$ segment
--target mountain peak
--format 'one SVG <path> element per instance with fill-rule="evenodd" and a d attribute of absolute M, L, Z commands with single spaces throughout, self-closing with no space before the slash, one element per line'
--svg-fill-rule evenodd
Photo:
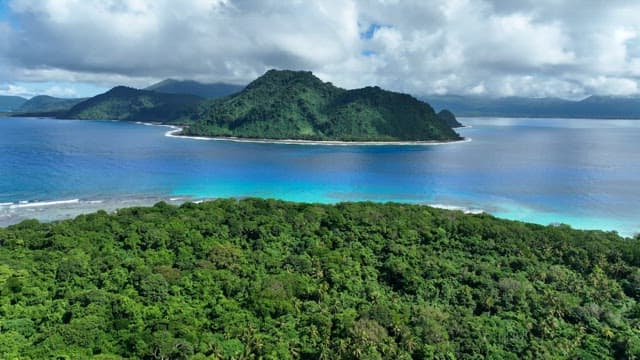
<path fill-rule="evenodd" d="M 461 137 L 438 117 L 430 106 L 408 95 L 388 91 L 375 87 L 350 90 L 341 89 L 328 82 L 324 82 L 309 71 L 276 70 L 272 69 L 253 81 L 241 92 L 222 100 L 208 103 L 194 118 L 195 122 L 186 129 L 184 134 L 206 136 L 233 136 L 253 138 L 366 141 L 447 140 L 457 140 Z"/>
<path fill-rule="evenodd" d="M 110 91 L 118 92 L 119 91 L 137 91 L 139 90 L 131 87 L 130 87 L 122 85 L 118 85 L 109 90 Z"/>
<path fill-rule="evenodd" d="M 284 86 L 297 84 L 302 85 L 315 87 L 318 86 L 334 86 L 330 83 L 326 83 L 317 77 L 310 71 L 279 70 L 275 69 L 271 69 L 248 85 L 247 88 L 253 88 L 267 84 L 272 85 Z"/>
<path fill-rule="evenodd" d="M 152 85 L 151 85 L 143 90 L 154 91 L 159 93 L 176 94 L 193 95 L 211 99 L 227 96 L 240 91 L 244 88 L 244 86 L 224 83 L 203 83 L 193 80 L 179 80 L 168 78 Z"/>

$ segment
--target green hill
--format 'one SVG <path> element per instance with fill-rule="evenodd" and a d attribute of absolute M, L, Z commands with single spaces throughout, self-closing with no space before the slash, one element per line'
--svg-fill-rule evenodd
<path fill-rule="evenodd" d="M 160 203 L 150 208 L 125 208 L 111 215 L 103 211 L 71 220 L 45 224 L 30 220 L 0 231 L 0 359 L 580 359 L 637 359 L 640 355 L 640 239 L 622 239 L 614 233 L 577 231 L 564 226 L 541 226 L 412 205 L 359 203 L 316 205 L 252 199 L 240 201 L 221 200 L 175 207 Z"/>
<path fill-rule="evenodd" d="M 370 141 L 444 141 L 462 139 L 451 126 L 460 124 L 453 118 L 438 116 L 429 105 L 408 95 L 383 90 L 377 87 L 369 87 L 353 90 L 345 90 L 323 82 L 310 72 L 282 71 L 271 70 L 237 93 L 218 99 L 204 101 L 200 96 L 157 92 L 159 89 L 192 84 L 187 82 L 166 81 L 151 87 L 156 90 L 139 90 L 121 86 L 77 104 L 60 117 L 75 119 L 103 119 L 162 122 L 187 125 L 182 134 L 204 136 L 232 136 L 250 138 L 329 140 Z"/>
<path fill-rule="evenodd" d="M 202 83 L 190 80 L 181 80 L 167 79 L 146 88 L 144 90 L 157 91 L 155 92 L 178 94 L 189 94 L 211 99 L 227 96 L 240 91 L 244 88 L 244 86 L 224 83 Z"/>
<path fill-rule="evenodd" d="M 345 90 L 323 82 L 310 72 L 283 71 L 271 70 L 251 83 L 242 91 L 228 97 L 203 103 L 197 112 L 192 115 L 188 128 L 183 133 L 187 135 L 222 136 L 232 136 L 252 138 L 334 140 L 386 141 L 397 140 L 457 140 L 461 137 L 438 117 L 430 106 L 408 95 L 386 91 L 376 87 L 369 87 L 353 90 Z"/>
<path fill-rule="evenodd" d="M 72 119 L 102 119 L 136 121 L 165 122 L 175 121 L 189 112 L 204 99 L 193 95 L 173 94 L 167 94 L 144 90 L 140 90 L 122 86 L 118 86 L 103 94 L 93 97 L 74 106 L 66 113 L 60 117 Z"/>
<path fill-rule="evenodd" d="M 58 98 L 45 95 L 39 95 L 41 96 L 36 96 L 23 103 L 16 111 L 23 112 L 47 112 L 63 110 L 68 110 L 80 102 L 87 100 L 86 98 L 74 98 L 70 99 L 66 98 Z"/>
<path fill-rule="evenodd" d="M 463 127 L 464 125 L 459 122 L 458 121 L 455 116 L 452 112 L 446 109 L 444 109 L 437 113 L 437 116 L 449 126 L 453 128 Z"/>
<path fill-rule="evenodd" d="M 27 101 L 27 99 L 17 96 L 8 96 L 0 95 L 0 111 L 4 112 L 8 112 L 13 111 L 19 108 L 23 103 Z"/>

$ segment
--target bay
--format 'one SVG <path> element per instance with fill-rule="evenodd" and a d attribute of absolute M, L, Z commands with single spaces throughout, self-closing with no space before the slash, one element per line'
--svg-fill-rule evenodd
<path fill-rule="evenodd" d="M 500 217 L 544 224 L 565 223 L 577 228 L 611 230 L 630 236 L 640 231 L 640 142 L 640 122 L 634 120 L 466 118 L 460 120 L 471 127 L 458 130 L 471 142 L 426 146 L 324 146 L 207 141 L 163 136 L 170 129 L 125 122 L 60 120 L 27 118 L 0 118 L 0 225 L 5 226 L 29 218 L 53 220 L 103 208 L 108 210 L 131 205 L 148 205 L 160 200 L 175 202 L 221 197 L 261 197 L 297 201 L 331 203 L 343 201 L 397 201 L 488 212 Z"/>

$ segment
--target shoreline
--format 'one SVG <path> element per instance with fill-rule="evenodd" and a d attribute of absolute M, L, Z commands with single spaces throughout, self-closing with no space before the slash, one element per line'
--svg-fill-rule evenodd
<path fill-rule="evenodd" d="M 91 214 L 100 211 L 105 211 L 109 213 L 113 213 L 121 209 L 133 207 L 150 207 L 157 203 L 162 201 L 172 205 L 178 205 L 189 201 L 196 202 L 197 199 L 189 196 L 179 196 L 147 195 L 141 194 L 140 196 L 128 197 L 121 197 L 117 196 L 111 197 L 90 198 L 86 199 L 80 198 L 69 199 L 27 200 L 0 202 L 0 228 L 14 225 L 26 220 L 30 220 L 34 219 L 42 223 L 46 223 L 76 218 L 77 216 Z"/>
<path fill-rule="evenodd" d="M 221 199 L 229 198 L 241 200 L 248 196 L 214 197 L 203 197 L 191 195 L 143 195 L 139 196 L 125 197 L 113 197 L 89 198 L 24 200 L 0 202 L 0 228 L 14 225 L 26 220 L 35 220 L 44 223 L 73 219 L 78 216 L 90 214 L 100 211 L 105 211 L 109 213 L 116 213 L 121 209 L 136 207 L 151 207 L 160 201 L 168 204 L 178 206 L 187 202 L 199 203 Z M 469 207 L 451 204 L 420 202 L 413 205 L 417 205 L 453 211 L 460 211 L 466 214 L 475 214 L 490 213 L 483 209 L 475 207 Z M 306 202 L 278 199 L 284 201 L 302 203 L 321 203 L 323 202 Z M 337 204 L 343 201 L 333 201 L 329 204 Z M 355 200 L 355 202 L 367 201 L 369 200 Z M 398 203 L 406 203 L 401 201 L 394 201 Z"/>
<path fill-rule="evenodd" d="M 152 126 L 167 127 L 171 129 L 163 135 L 167 137 L 196 140 L 244 143 L 265 144 L 296 145 L 325 146 L 430 146 L 456 144 L 471 142 L 473 138 L 464 137 L 460 140 L 442 141 L 433 140 L 417 141 L 350 141 L 328 140 L 311 140 L 289 139 L 248 138 L 218 136 L 214 137 L 178 135 L 184 128 L 179 126 L 159 123 L 136 121 L 132 123 L 148 126 Z M 125 120 L 93 120 L 97 121 L 130 122 Z M 465 125 L 458 128 L 470 128 L 473 126 Z M 77 119 L 67 119 L 71 121 Z"/>
<path fill-rule="evenodd" d="M 327 140 L 308 140 L 286 139 L 250 138 L 228 137 L 224 137 L 220 136 L 216 137 L 179 135 L 183 128 L 178 126 L 171 125 L 136 122 L 139 124 L 150 126 L 162 126 L 172 128 L 164 134 L 167 137 L 208 141 L 222 141 L 242 143 L 274 144 L 295 145 L 335 146 L 430 146 L 463 143 L 472 141 L 472 138 L 464 138 L 460 140 L 446 141 L 437 141 L 433 140 L 427 141 L 349 141 Z"/>
<path fill-rule="evenodd" d="M 4 202 L 0 203 L 0 229 L 20 223 L 26 220 L 36 220 L 42 223 L 47 223 L 72 219 L 82 215 L 94 214 L 99 211 L 105 211 L 111 214 L 123 209 L 134 207 L 151 207 L 160 202 L 164 202 L 170 205 L 178 206 L 187 202 L 199 203 L 221 199 L 243 199 L 247 196 L 215 197 L 199 197 L 191 195 L 143 195 L 139 197 L 103 197 L 99 199 L 76 199 L 42 200 Z M 494 211 L 479 207 L 442 203 L 390 201 L 399 204 L 409 204 L 441 209 L 451 211 L 459 211 L 465 214 L 474 215 L 487 214 L 497 218 L 531 224 L 536 224 L 544 226 L 556 226 L 560 224 L 567 224 L 576 230 L 591 231 L 616 231 L 621 237 L 632 238 L 637 232 L 615 226 L 595 227 L 585 226 L 579 222 L 562 220 L 558 222 L 543 220 L 524 219 L 519 216 L 514 216 L 508 212 Z M 330 201 L 334 205 L 343 202 L 370 202 L 383 203 L 387 201 L 363 200 Z M 286 202 L 305 203 L 318 203 L 314 202 L 279 199 Z"/>

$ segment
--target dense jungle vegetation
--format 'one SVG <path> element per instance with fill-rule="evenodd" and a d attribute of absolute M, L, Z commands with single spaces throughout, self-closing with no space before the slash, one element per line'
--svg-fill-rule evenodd
<path fill-rule="evenodd" d="M 414 205 L 361 203 L 322 205 L 251 199 L 241 201 L 229 199 L 173 207 L 161 202 L 149 208 L 126 208 L 112 215 L 102 211 L 70 220 L 45 224 L 32 220 L 0 229 L 0 359 L 330 359 L 559 359 L 632 359 L 640 356 L 640 250 L 638 237 L 624 239 L 612 232 L 577 231 L 565 226 L 541 226 Z"/>
<path fill-rule="evenodd" d="M 183 132 L 187 135 L 230 136 L 253 138 L 330 140 L 365 141 L 430 140 L 457 140 L 462 139 L 444 119 L 440 118 L 429 105 L 409 95 L 387 91 L 375 86 L 352 90 L 346 90 L 321 81 L 310 72 L 281 70 L 270 70 L 250 84 L 237 94 L 203 103 L 187 122 L 190 126 Z"/>
<path fill-rule="evenodd" d="M 79 103 L 66 112 L 57 116 L 61 118 L 72 119 L 107 120 L 117 120 L 173 123 L 177 119 L 190 113 L 195 106 L 200 103 L 203 99 L 197 96 L 191 95 L 162 93 L 146 90 L 140 90 L 122 86 L 118 86 L 106 92 Z"/>
<path fill-rule="evenodd" d="M 198 83 L 167 81 L 154 85 L 148 90 L 141 90 L 120 86 L 77 104 L 67 111 L 52 113 L 23 113 L 16 116 L 53 116 L 70 119 L 141 121 L 185 125 L 183 135 L 208 136 L 230 136 L 248 138 L 359 141 L 439 141 L 458 140 L 462 138 L 451 128 L 461 126 L 450 111 L 443 111 L 438 114 L 427 104 L 409 95 L 387 91 L 376 87 L 346 90 L 321 81 L 310 72 L 281 70 L 271 70 L 244 87 L 221 84 L 203 85 L 202 92 L 242 90 L 224 97 L 206 100 L 202 97 L 174 92 Z"/>

